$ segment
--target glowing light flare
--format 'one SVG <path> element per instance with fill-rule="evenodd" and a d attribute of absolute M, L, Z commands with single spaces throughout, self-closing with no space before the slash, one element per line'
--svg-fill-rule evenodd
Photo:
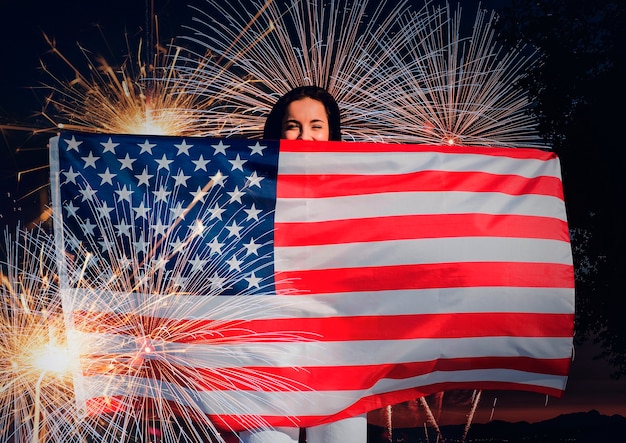
<path fill-rule="evenodd" d="M 72 370 L 78 368 L 78 362 L 77 353 L 70 350 L 64 343 L 64 330 L 62 316 L 50 316 L 40 311 L 38 307 L 32 307 L 32 296 L 28 295 L 27 303 L 31 305 L 30 309 L 24 309 L 20 306 L 9 306 L 7 314 L 11 321 L 7 328 L 19 325 L 19 330 L 13 329 L 11 336 L 2 341 L 0 352 L 8 357 L 10 364 L 10 375 L 21 382 L 28 383 L 45 375 L 53 375 L 62 380 L 66 380 Z M 22 293 L 20 304 L 24 302 Z"/>
<path fill-rule="evenodd" d="M 32 362 L 33 367 L 42 372 L 56 374 L 54 375 L 61 376 L 67 374 L 70 369 L 77 367 L 72 360 L 72 356 L 67 348 L 53 343 L 48 343 L 42 348 L 38 348 L 31 351 L 30 359 Z"/>

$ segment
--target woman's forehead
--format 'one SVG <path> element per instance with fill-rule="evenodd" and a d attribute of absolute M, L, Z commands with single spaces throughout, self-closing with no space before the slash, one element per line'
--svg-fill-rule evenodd
<path fill-rule="evenodd" d="M 323 103 L 317 100 L 306 97 L 305 98 L 299 99 L 292 102 L 288 105 L 285 114 L 285 119 L 295 117 L 308 119 L 327 120 L 327 112 Z"/>

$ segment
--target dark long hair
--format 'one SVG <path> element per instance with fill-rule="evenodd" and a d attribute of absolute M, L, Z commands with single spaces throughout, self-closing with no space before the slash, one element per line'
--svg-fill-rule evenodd
<path fill-rule="evenodd" d="M 316 86 L 302 86 L 293 89 L 281 97 L 273 107 L 265 122 L 263 139 L 276 140 L 281 139 L 282 131 L 282 122 L 288 106 L 293 102 L 305 98 L 310 98 L 321 102 L 325 107 L 328 119 L 329 127 L 329 140 L 334 141 L 341 141 L 341 121 L 339 108 L 333 96 L 323 88 Z"/>

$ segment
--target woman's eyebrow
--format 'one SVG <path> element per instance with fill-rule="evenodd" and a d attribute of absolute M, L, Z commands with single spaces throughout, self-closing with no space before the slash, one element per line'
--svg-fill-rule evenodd
<path fill-rule="evenodd" d="M 285 120 L 284 124 L 290 123 L 301 124 L 301 123 L 299 120 L 295 119 L 289 119 Z M 320 119 L 312 119 L 314 120 L 310 120 L 309 123 L 315 123 L 319 122 L 322 123 L 326 123 L 326 120 Z"/>

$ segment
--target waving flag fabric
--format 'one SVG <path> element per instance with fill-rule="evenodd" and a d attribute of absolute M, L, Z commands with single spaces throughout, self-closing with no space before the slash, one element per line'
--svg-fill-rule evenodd
<path fill-rule="evenodd" d="M 443 390 L 456 389 L 516 389 L 560 396 L 566 383 L 572 347 L 574 307 L 574 276 L 558 157 L 541 150 L 336 142 L 270 141 L 67 133 L 51 140 L 51 162 L 55 224 L 64 291 L 64 305 L 82 345 L 84 367 L 76 382 L 78 396 L 88 405 L 103 400 L 157 397 L 181 408 L 194 408 L 219 423 L 237 430 L 262 424 L 309 427 Z"/>

